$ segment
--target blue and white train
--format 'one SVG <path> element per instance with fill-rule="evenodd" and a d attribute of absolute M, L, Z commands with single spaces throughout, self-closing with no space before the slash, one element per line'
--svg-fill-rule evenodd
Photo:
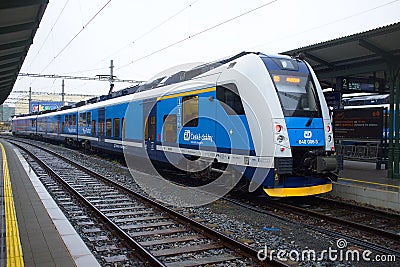
<path fill-rule="evenodd" d="M 98 101 L 88 101 L 84 105 L 46 113 L 21 116 L 13 119 L 13 134 L 74 144 L 90 149 L 106 150 L 121 153 L 127 148 L 139 157 L 148 157 L 154 162 L 167 163 L 178 154 L 182 154 L 194 164 L 207 162 L 207 171 L 223 171 L 227 164 L 244 170 L 244 179 L 258 179 L 268 195 L 280 197 L 313 195 L 332 191 L 332 180 L 337 178 L 338 163 L 335 154 L 330 114 L 317 78 L 310 66 L 302 59 L 279 55 L 268 55 L 260 53 L 242 52 L 236 56 L 172 73 L 166 73 L 147 83 L 134 88 L 134 93 Z M 262 172 L 265 176 L 256 178 Z"/>

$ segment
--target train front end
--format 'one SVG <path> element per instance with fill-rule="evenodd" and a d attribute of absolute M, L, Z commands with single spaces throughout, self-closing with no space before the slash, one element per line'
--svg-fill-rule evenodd
<path fill-rule="evenodd" d="M 328 192 L 332 190 L 332 181 L 337 179 L 338 164 L 334 149 L 334 144 L 330 114 L 317 79 L 310 66 L 300 59 L 285 57 L 270 57 L 266 56 L 261 58 L 268 71 L 280 103 L 284 119 L 273 119 L 273 127 L 275 143 L 274 166 L 273 179 L 267 180 L 267 186 L 263 189 L 268 195 L 281 197 L 314 195 Z M 285 153 L 284 150 L 289 150 L 291 154 Z"/>

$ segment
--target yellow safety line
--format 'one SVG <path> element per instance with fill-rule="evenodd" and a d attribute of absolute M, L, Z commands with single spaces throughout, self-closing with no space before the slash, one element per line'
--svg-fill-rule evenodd
<path fill-rule="evenodd" d="M 21 244 L 19 234 L 18 226 L 15 209 L 13 196 L 12 193 L 12 189 L 9 172 L 7 160 L 5 151 L 4 146 L 0 143 L 1 151 L 2 149 L 3 165 L 4 189 L 5 217 L 6 219 L 6 238 L 7 260 L 7 267 L 16 266 L 24 266 L 24 262 L 23 257 Z"/>
<path fill-rule="evenodd" d="M 393 185 L 389 184 L 381 184 L 381 183 L 365 181 L 352 179 L 348 178 L 339 178 L 339 180 L 343 180 L 356 182 L 370 184 L 382 186 L 397 188 L 400 188 L 400 186 Z"/>

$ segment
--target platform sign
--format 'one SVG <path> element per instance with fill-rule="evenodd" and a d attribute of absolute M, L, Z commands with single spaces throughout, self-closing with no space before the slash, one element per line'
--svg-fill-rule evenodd
<path fill-rule="evenodd" d="M 337 91 L 341 91 L 346 93 L 365 92 L 370 92 L 370 93 L 382 91 L 383 83 L 384 82 L 380 79 L 369 79 L 359 78 L 343 77 L 339 77 L 341 78 L 337 78 L 337 83 L 336 89 Z"/>
<path fill-rule="evenodd" d="M 383 136 L 384 118 L 384 111 L 382 107 L 378 107 L 376 108 L 362 108 L 356 109 L 336 110 L 334 111 L 333 122 L 334 128 L 333 126 L 334 134 L 335 138 L 339 139 L 358 140 L 382 140 Z"/>

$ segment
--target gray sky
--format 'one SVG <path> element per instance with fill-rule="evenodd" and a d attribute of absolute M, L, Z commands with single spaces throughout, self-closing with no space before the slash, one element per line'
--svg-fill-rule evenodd
<path fill-rule="evenodd" d="M 339 0 L 333 1 L 304 0 L 300 1 L 290 0 L 263 1 L 259 0 L 173 0 L 169 1 L 153 0 L 140 1 L 135 0 L 50 0 L 32 45 L 20 72 L 94 77 L 99 74 L 109 74 L 109 62 L 113 58 L 115 67 L 114 74 L 122 79 L 146 80 L 166 69 L 183 63 L 211 61 L 243 51 L 259 51 L 267 53 L 277 53 L 376 28 L 400 21 L 400 0 Z M 33 91 L 61 92 L 61 80 L 20 77 L 14 86 L 15 91 L 27 90 L 31 86 Z M 110 85 L 106 82 L 93 82 L 66 80 L 66 93 L 95 94 L 106 94 Z M 127 84 L 116 83 L 115 91 L 124 88 Z M 94 15 L 104 6 L 103 10 L 96 16 Z"/>

